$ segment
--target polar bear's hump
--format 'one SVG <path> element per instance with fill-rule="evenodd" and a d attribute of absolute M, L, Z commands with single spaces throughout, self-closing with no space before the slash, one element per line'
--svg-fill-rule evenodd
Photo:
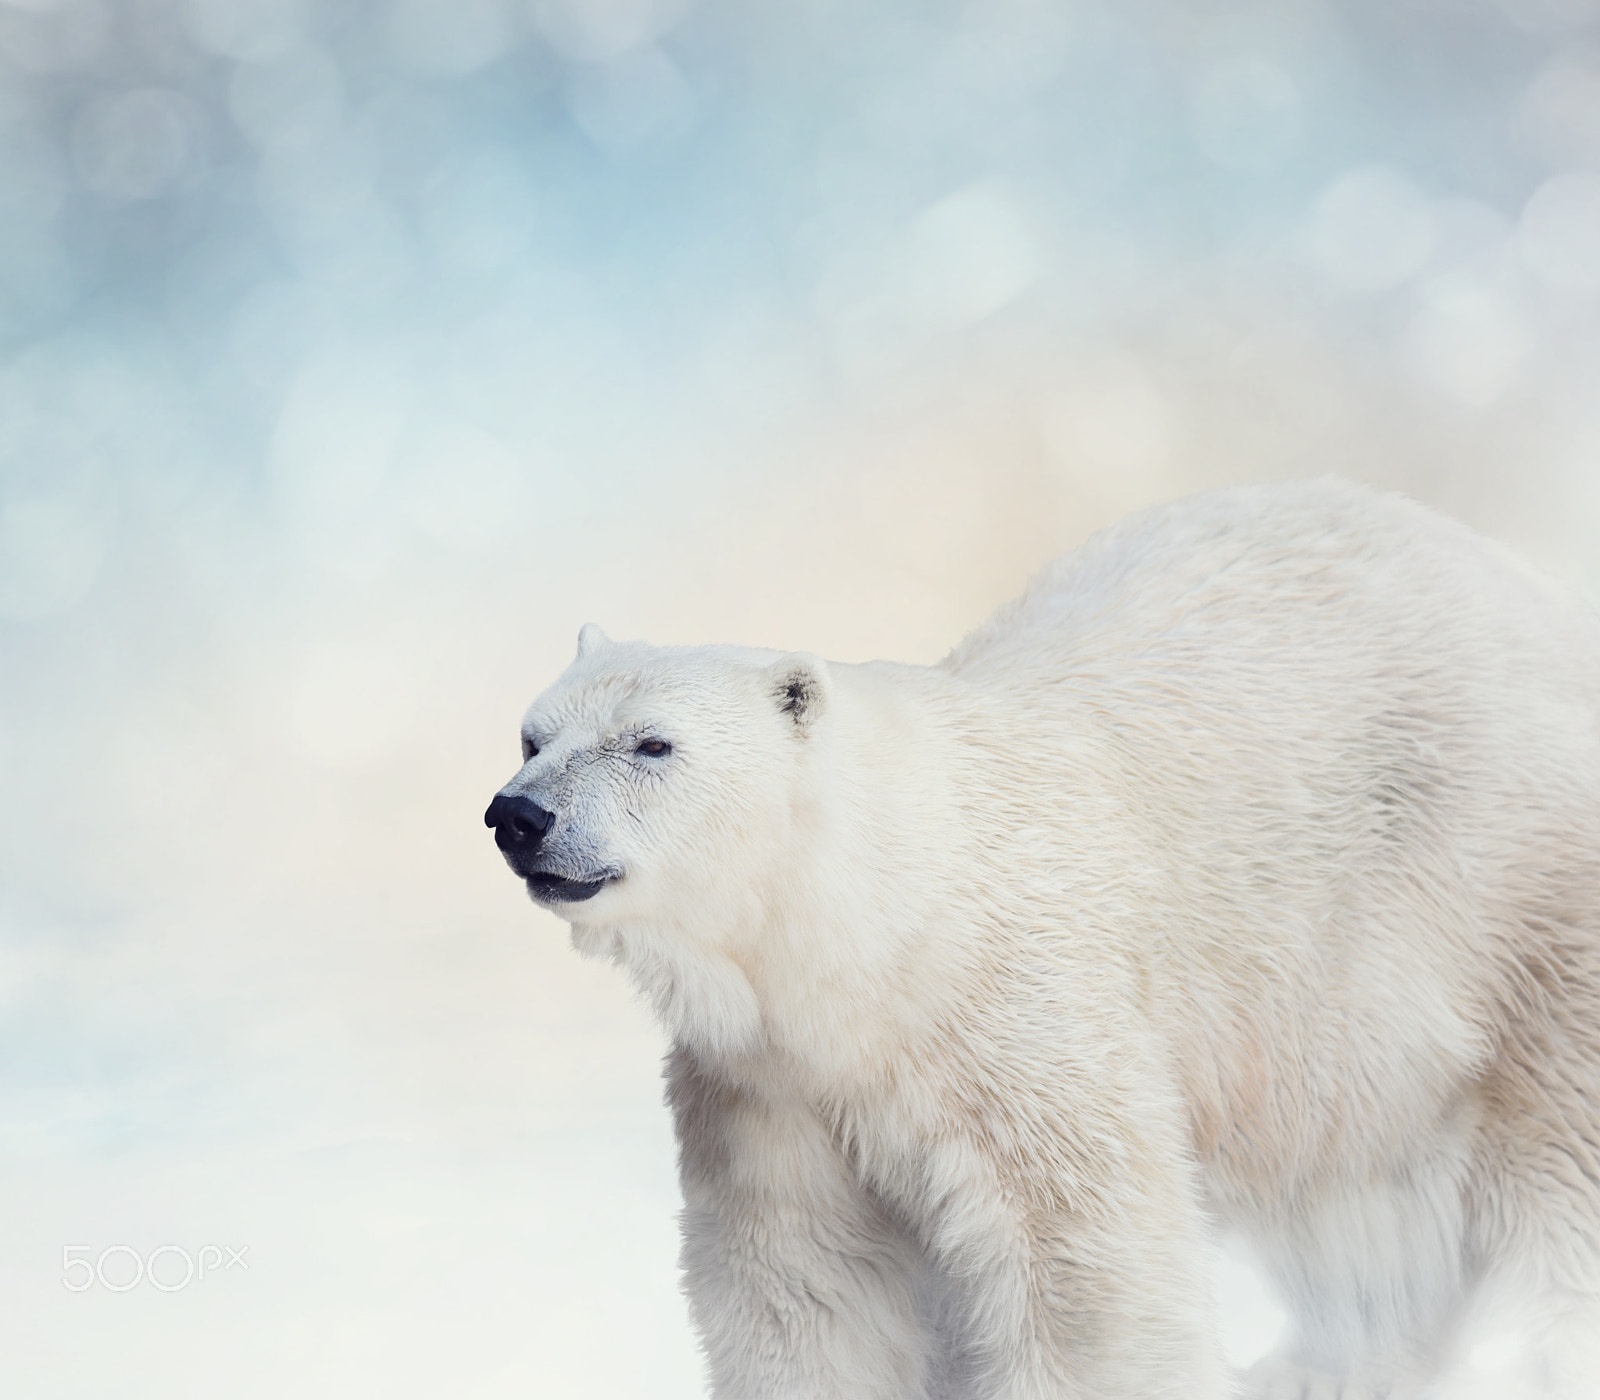
<path fill-rule="evenodd" d="M 1163 658 L 1206 655 L 1218 666 L 1247 657 L 1284 659 L 1297 650 L 1309 665 L 1318 653 L 1349 674 L 1423 650 L 1437 662 L 1449 654 L 1461 665 L 1474 653 L 1503 660 L 1507 645 L 1515 652 L 1577 644 L 1580 663 L 1599 676 L 1600 628 L 1554 584 L 1494 542 L 1414 501 L 1333 478 L 1222 489 L 1137 513 L 1053 562 L 1012 602 L 965 639 L 942 664 L 958 672 L 1012 664 L 1128 662 L 1145 646 Z"/>

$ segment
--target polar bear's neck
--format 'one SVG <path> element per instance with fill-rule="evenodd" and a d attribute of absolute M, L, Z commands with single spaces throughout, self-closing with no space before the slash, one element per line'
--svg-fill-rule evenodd
<path fill-rule="evenodd" d="M 971 942 L 958 933 L 965 921 L 958 889 L 974 869 L 959 802 L 969 758 L 949 711 L 955 698 L 945 677 L 921 667 L 836 667 L 834 702 L 839 711 L 813 775 L 819 788 L 810 795 L 816 824 L 803 833 L 804 869 L 774 911 L 751 965 L 767 1036 L 787 1056 L 805 1058 L 820 1080 L 833 1084 L 874 1078 L 884 1064 L 899 1063 L 934 1031 L 952 988 L 965 982 L 953 963 L 964 960 Z"/>

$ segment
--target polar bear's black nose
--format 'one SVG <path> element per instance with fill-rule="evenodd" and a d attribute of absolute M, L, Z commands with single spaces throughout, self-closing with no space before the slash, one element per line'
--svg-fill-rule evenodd
<path fill-rule="evenodd" d="M 554 814 L 522 795 L 508 796 L 502 794 L 495 797 L 485 813 L 485 824 L 495 830 L 496 845 L 503 851 L 532 854 L 554 821 Z"/>

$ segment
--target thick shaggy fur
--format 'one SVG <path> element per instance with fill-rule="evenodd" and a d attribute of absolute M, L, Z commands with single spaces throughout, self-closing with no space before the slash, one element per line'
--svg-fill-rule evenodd
<path fill-rule="evenodd" d="M 1600 1293 L 1600 627 L 1547 583 L 1469 530 L 1405 500 L 1325 482 L 1223 490 L 1138 515 L 1059 561 L 937 666 L 847 665 L 738 649 L 614 645 L 587 629 L 577 662 L 528 713 L 529 760 L 506 788 L 556 813 L 537 868 L 606 884 L 590 900 L 562 904 L 578 949 L 625 965 L 670 1029 L 669 1094 L 681 1146 L 685 1282 L 718 1400 L 1218 1400 L 1234 1385 L 1219 1355 L 1208 1274 L 1208 1232 L 1218 1224 L 1250 1237 L 1296 1315 L 1293 1340 L 1242 1384 L 1268 1397 L 1399 1397 L 1450 1374 L 1486 1395 L 1596 1393 Z M 1503 1370 L 1490 1377 L 1461 1363 L 1500 1328 Z"/>

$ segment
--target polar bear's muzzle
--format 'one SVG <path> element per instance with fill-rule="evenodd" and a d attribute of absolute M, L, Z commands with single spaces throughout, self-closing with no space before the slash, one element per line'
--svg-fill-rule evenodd
<path fill-rule="evenodd" d="M 533 897 L 543 903 L 572 903 L 590 899 L 606 884 L 619 877 L 617 872 L 606 871 L 590 878 L 568 878 L 535 862 L 545 838 L 555 823 L 555 814 L 539 805 L 525 795 L 498 794 L 485 813 L 485 824 L 494 830 L 496 844 L 515 873 L 525 880 Z"/>

